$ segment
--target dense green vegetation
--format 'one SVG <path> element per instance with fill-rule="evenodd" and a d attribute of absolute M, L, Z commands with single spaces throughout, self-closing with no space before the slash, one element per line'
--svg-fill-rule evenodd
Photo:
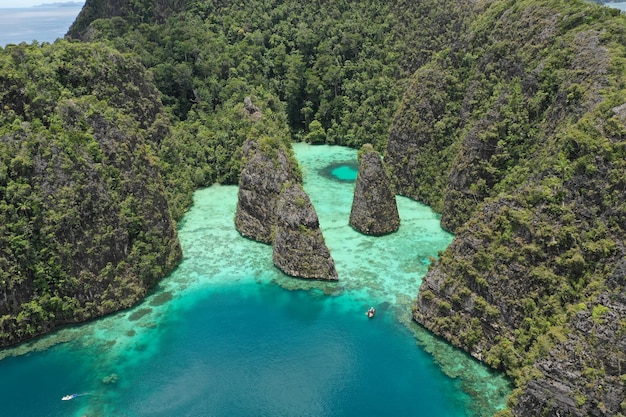
<path fill-rule="evenodd" d="M 428 59 L 431 53 L 452 38 L 457 30 L 455 17 L 462 9 L 456 7 L 391 3 L 370 0 L 358 2 L 330 2 L 321 8 L 319 2 L 272 1 L 233 2 L 207 1 L 188 2 L 181 12 L 157 20 L 151 19 L 152 2 L 133 2 L 133 7 L 109 11 L 113 18 L 94 20 L 88 27 L 81 15 L 69 34 L 74 37 L 89 40 L 109 39 L 118 50 L 135 52 L 154 75 L 155 82 L 164 95 L 164 102 L 180 121 L 211 119 L 230 109 L 232 100 L 238 102 L 255 90 L 261 88 L 282 102 L 291 130 L 296 138 L 354 146 L 370 142 L 380 149 L 384 147 L 389 126 L 404 80 Z M 83 15 L 97 14 L 99 2 L 87 3 Z M 208 182 L 233 179 L 227 177 L 211 176 Z"/>
<path fill-rule="evenodd" d="M 129 306 L 138 301 L 153 285 L 176 265 L 181 255 L 152 143 L 162 140 L 168 129 L 160 126 L 164 115 L 159 95 L 138 60 L 105 46 L 60 42 L 54 45 L 27 45 L 9 46 L 0 52 L 0 233 L 0 347 L 47 331 L 59 324 L 81 321 Z"/>
<path fill-rule="evenodd" d="M 402 101 L 389 138 L 386 161 L 392 166 L 400 192 L 428 202 L 442 212 L 442 225 L 457 233 L 457 238 L 428 276 L 416 304 L 415 317 L 427 327 L 494 367 L 506 370 L 520 388 L 512 404 L 516 413 L 528 412 L 529 398 L 540 397 L 547 416 L 556 411 L 571 413 L 561 401 L 583 402 L 572 415 L 587 415 L 596 407 L 608 415 L 626 412 L 626 404 L 617 399 L 625 392 L 623 370 L 610 364 L 623 356 L 626 328 L 623 318 L 623 272 L 617 272 L 625 255 L 626 184 L 624 104 L 626 100 L 626 21 L 619 11 L 582 2 L 548 1 L 510 1 L 479 3 L 456 47 L 441 51 L 426 65 L 417 71 Z M 584 318 L 599 323 L 592 338 L 582 330 Z M 614 327 L 597 318 L 606 310 L 619 319 Z M 545 388 L 555 378 L 568 389 Z M 529 384 L 545 384 L 540 391 L 528 390 Z M 563 368 L 572 373 L 570 379 L 563 378 Z M 582 351 L 589 352 L 580 359 L 575 358 Z"/>
<path fill-rule="evenodd" d="M 293 137 L 316 143 L 327 142 L 357 146 L 368 141 L 381 150 L 405 79 L 458 30 L 454 17 L 463 10 L 399 2 L 335 2 L 322 6 L 315 2 L 88 1 L 69 34 L 91 43 L 57 42 L 52 45 L 12 45 L 0 50 L 1 157 L 3 220 L 3 277 L 2 344 L 8 344 L 46 331 L 57 324 L 82 320 L 132 304 L 174 265 L 179 256 L 174 236 L 162 231 L 152 233 L 150 207 L 158 207 L 168 229 L 190 206 L 193 189 L 218 182 L 237 183 L 241 164 L 241 147 L 246 139 L 271 138 L 284 142 Z M 262 111 L 259 118 L 245 117 L 245 96 Z M 117 291 L 128 291 L 128 296 L 112 295 Z M 155 243 L 155 234 L 166 240 Z"/>
<path fill-rule="evenodd" d="M 554 1 L 539 5 L 523 2 L 487 2 L 475 10 L 475 18 L 464 16 L 468 30 L 455 44 L 435 54 L 432 60 L 417 71 L 401 103 L 391 134 L 403 135 L 410 131 L 410 140 L 400 140 L 398 152 L 388 148 L 390 154 L 398 153 L 404 160 L 393 155 L 397 173 L 408 168 L 401 166 L 411 157 L 407 184 L 401 174 L 399 180 L 402 193 L 427 202 L 444 214 L 444 225 L 454 231 L 469 218 L 477 203 L 503 192 L 510 192 L 527 180 L 532 170 L 522 166 L 542 150 L 546 155 L 545 166 L 551 170 L 563 147 L 573 143 L 554 136 L 595 106 L 610 89 L 612 97 L 605 110 L 620 104 L 621 93 L 613 88 L 621 83 L 623 63 L 617 58 L 623 55 L 623 21 L 618 10 L 586 4 Z M 416 148 L 404 152 L 407 145 Z M 535 169 L 538 160 L 532 160 Z"/>

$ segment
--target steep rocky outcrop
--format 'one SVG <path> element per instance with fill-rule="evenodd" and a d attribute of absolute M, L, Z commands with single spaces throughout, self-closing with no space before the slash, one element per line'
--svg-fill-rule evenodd
<path fill-rule="evenodd" d="M 248 96 L 244 98 L 244 108 L 247 112 L 250 117 L 254 120 L 258 120 L 262 117 L 262 113 L 259 107 L 253 103 L 251 97 Z"/>
<path fill-rule="evenodd" d="M 302 188 L 300 171 L 289 144 L 264 138 L 257 140 L 249 140 L 245 142 L 243 150 L 244 165 L 241 175 L 235 219 L 235 226 L 242 235 L 261 242 L 273 244 L 273 263 L 286 274 L 296 277 L 329 280 L 338 279 L 334 263 L 320 230 L 317 215 L 308 196 Z M 258 109 L 253 109 L 249 116 L 259 113 Z"/>
<path fill-rule="evenodd" d="M 439 212 L 443 210 L 443 197 L 439 191 L 446 188 L 447 168 L 451 165 L 452 154 L 440 151 L 449 148 L 454 144 L 460 122 L 458 103 L 461 96 L 459 91 L 460 81 L 456 73 L 447 69 L 445 63 L 434 61 L 425 65 L 416 72 L 403 96 L 392 125 L 386 147 L 384 160 L 389 171 L 396 193 L 426 203 Z"/>
<path fill-rule="evenodd" d="M 527 383 L 513 409 L 515 414 L 521 416 L 533 415 L 540 408 L 545 416 L 613 416 L 626 414 L 626 389 L 625 385 L 626 365 L 626 324 L 624 320 L 626 316 L 626 261 L 622 260 L 614 274 L 610 277 L 600 295 L 590 302 L 577 305 L 567 337 L 562 336 L 561 341 L 547 356 L 536 363 L 533 370 L 537 374 Z"/>
<path fill-rule="evenodd" d="M 603 416 L 624 414 L 625 380 L 622 366 L 625 329 L 623 291 L 626 219 L 624 144 L 623 93 L 612 88 L 613 82 L 623 85 L 624 75 L 610 72 L 625 50 L 603 41 L 610 19 L 623 20 L 617 13 L 591 5 L 576 4 L 576 12 L 553 3 L 526 1 L 507 9 L 488 4 L 472 27 L 458 39 L 471 53 L 471 64 L 464 62 L 468 54 L 439 56 L 417 73 L 401 104 L 389 140 L 385 162 L 389 161 L 399 192 L 429 202 L 442 212 L 442 225 L 457 234 L 453 242 L 423 279 L 412 315 L 417 322 L 495 368 L 506 370 L 518 386 L 504 415 Z M 587 13 L 596 17 L 593 25 L 583 24 L 579 17 Z"/>
<path fill-rule="evenodd" d="M 235 217 L 235 225 L 238 231 L 244 236 L 265 243 L 272 243 L 277 219 L 277 205 L 281 191 L 287 183 L 301 183 L 301 175 L 291 149 L 287 145 L 280 146 L 276 143 L 272 144 L 263 139 L 257 141 L 250 139 L 245 142 L 243 148 L 243 155 L 244 165 L 242 170 L 239 184 L 238 199 Z"/>
<path fill-rule="evenodd" d="M 0 101 L 5 109 L 0 116 L 0 200 L 0 346 L 7 346 L 50 331 L 60 325 L 88 320 L 131 306 L 143 298 L 155 284 L 175 267 L 182 255 L 161 172 L 152 149 L 168 134 L 168 124 L 159 122 L 163 111 L 158 92 L 138 62 L 104 45 L 91 46 L 58 42 L 53 45 L 35 46 L 21 45 L 13 47 L 11 55 L 4 55 L 4 69 L 11 72 L 12 78 L 0 77 Z M 73 56 L 73 66 L 67 63 L 65 56 Z M 21 90 L 9 86 L 24 86 Z"/>
<path fill-rule="evenodd" d="M 276 266 L 287 274 L 294 277 L 325 280 L 334 280 L 338 278 L 333 259 L 326 245 L 320 229 L 317 214 L 308 196 L 299 184 L 289 184 L 280 195 L 277 208 L 277 220 L 275 238 L 273 244 L 273 261 Z"/>
<path fill-rule="evenodd" d="M 397 231 L 400 225 L 400 221 L 395 196 L 383 162 L 379 153 L 370 145 L 366 143 L 359 152 L 359 171 L 356 183 L 349 222 L 352 227 L 362 233 L 370 235 L 383 235 Z"/>

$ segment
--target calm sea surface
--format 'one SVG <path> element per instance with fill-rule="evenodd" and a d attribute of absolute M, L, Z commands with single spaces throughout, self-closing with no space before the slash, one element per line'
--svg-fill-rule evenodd
<path fill-rule="evenodd" d="M 74 7 L 49 7 L 16 8 L 0 8 L 0 46 L 4 47 L 8 44 L 18 44 L 21 42 L 31 43 L 34 39 L 40 42 L 53 42 L 58 38 L 62 38 L 65 34 L 82 8 L 82 6 Z"/>
<path fill-rule="evenodd" d="M 3 416 L 355 416 L 430 416 L 437 417 L 488 416 L 503 406 L 510 389 L 507 380 L 425 332 L 410 321 L 410 305 L 431 258 L 448 245 L 452 237 L 440 228 L 438 218 L 429 208 L 411 200 L 397 197 L 402 223 L 399 232 L 378 238 L 359 235 L 348 224 L 356 167 L 356 151 L 348 148 L 295 144 L 295 151 L 305 173 L 305 187 L 317 210 L 325 239 L 335 260 L 340 279 L 338 283 L 312 282 L 285 277 L 271 263 L 271 247 L 242 238 L 233 227 L 238 187 L 215 186 L 195 192 L 194 205 L 178 227 L 184 251 L 184 261 L 145 302 L 132 309 L 90 323 L 65 329 L 12 350 L 0 351 L 0 400 Z M 369 305 L 377 306 L 378 314 L 370 321 L 364 314 Z M 82 394 L 71 401 L 61 401 L 61 396 L 72 393 Z"/>

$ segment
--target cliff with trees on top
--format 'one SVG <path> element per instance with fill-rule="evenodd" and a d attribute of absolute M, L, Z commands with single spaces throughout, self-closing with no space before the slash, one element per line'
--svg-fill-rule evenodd
<path fill-rule="evenodd" d="M 0 346 L 6 346 L 47 332 L 60 325 L 83 321 L 128 307 L 140 300 L 167 273 L 173 269 L 181 258 L 181 252 L 158 162 L 152 149 L 167 133 L 168 125 L 157 91 L 139 61 L 104 45 L 71 44 L 60 42 L 54 45 L 7 46 L 0 55 L 0 203 L 0 265 Z"/>
<path fill-rule="evenodd" d="M 401 102 L 387 145 L 386 162 L 390 165 L 400 193 L 425 201 L 442 212 L 442 225 L 457 234 L 453 242 L 424 278 L 412 313 L 416 321 L 491 366 L 508 371 L 517 387 L 503 415 L 619 415 L 626 412 L 623 362 L 626 333 L 623 266 L 626 217 L 624 147 L 625 121 L 624 18 L 615 10 L 582 3 L 532 2 L 479 3 L 464 35 L 455 46 L 436 53 L 431 61 L 417 71 Z"/>

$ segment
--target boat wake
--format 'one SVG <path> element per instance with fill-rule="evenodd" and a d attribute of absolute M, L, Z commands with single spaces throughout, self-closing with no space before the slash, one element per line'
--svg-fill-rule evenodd
<path fill-rule="evenodd" d="M 91 392 L 88 392 L 84 393 L 75 393 L 63 396 L 61 399 L 62 400 L 66 401 L 74 399 L 78 397 L 92 394 Z"/>

